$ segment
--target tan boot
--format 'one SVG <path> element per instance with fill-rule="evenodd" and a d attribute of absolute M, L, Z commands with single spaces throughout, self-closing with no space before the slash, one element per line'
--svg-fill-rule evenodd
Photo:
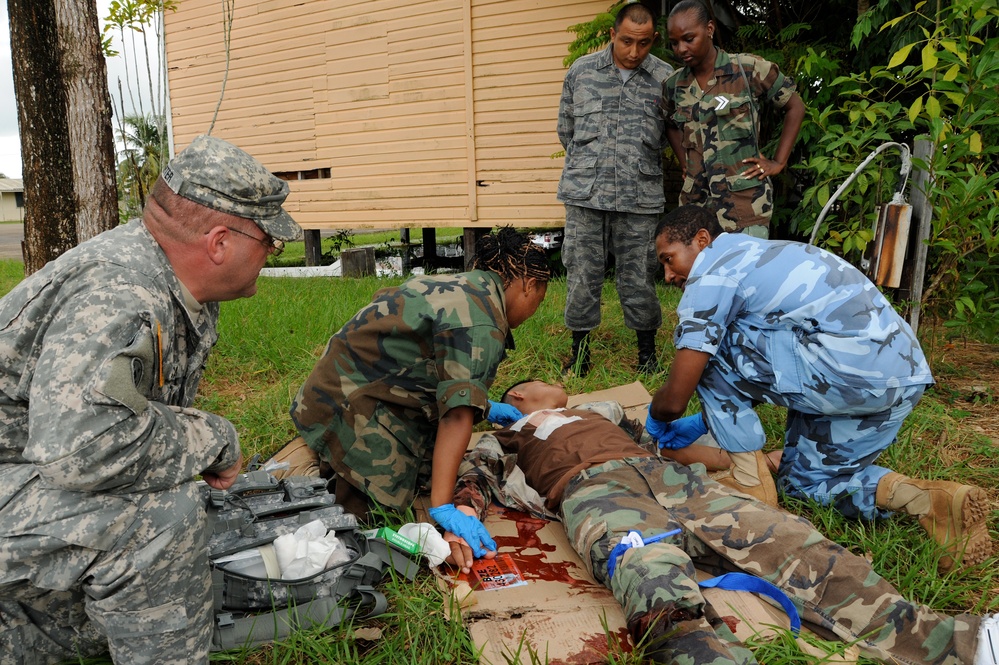
<path fill-rule="evenodd" d="M 980 563 L 990 556 L 992 551 L 992 544 L 986 522 L 990 509 L 987 494 L 979 488 L 954 482 L 918 480 L 893 472 L 881 478 L 876 491 L 876 504 L 879 508 L 902 512 L 917 517 L 920 524 L 934 540 L 942 546 L 946 553 L 940 560 L 940 569 L 948 571 L 959 563 L 965 566 L 970 566 Z"/>
<path fill-rule="evenodd" d="M 289 466 L 285 469 L 277 469 L 271 472 L 276 478 L 283 478 L 293 476 L 299 476 L 320 477 L 320 465 L 321 461 L 319 455 L 308 446 L 300 435 L 289 442 L 271 458 L 270 462 L 276 463 L 287 462 Z"/>
<path fill-rule="evenodd" d="M 777 491 L 771 474 L 768 468 L 766 455 L 762 451 L 729 453 L 733 463 L 729 473 L 715 478 L 720 483 L 735 490 L 749 495 L 773 507 L 778 507 Z"/>

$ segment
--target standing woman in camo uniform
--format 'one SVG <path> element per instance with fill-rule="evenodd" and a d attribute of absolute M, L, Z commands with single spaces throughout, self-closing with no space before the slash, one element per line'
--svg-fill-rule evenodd
<path fill-rule="evenodd" d="M 785 168 L 805 114 L 805 106 L 795 90 L 793 79 L 782 74 L 776 64 L 750 54 L 729 54 L 712 43 L 715 25 L 700 0 L 681 0 L 668 15 L 668 38 L 671 48 L 684 65 L 664 83 L 661 106 L 666 120 L 667 137 L 685 175 L 679 205 L 694 204 L 714 210 L 724 231 L 741 231 L 757 237 L 768 238 L 773 205 L 773 191 L 769 178 L 782 172 Z M 762 156 L 760 136 L 760 106 L 763 102 L 770 104 L 786 113 L 777 150 L 772 159 Z"/>
<path fill-rule="evenodd" d="M 442 527 L 465 538 L 479 557 L 496 546 L 480 522 L 456 510 L 451 502 L 459 463 L 466 450 L 475 424 L 491 410 L 487 394 L 507 349 L 513 347 L 511 331 L 533 315 L 544 298 L 551 273 L 545 253 L 522 234 L 508 227 L 478 240 L 472 271 L 465 273 L 414 277 L 397 287 L 383 289 L 332 337 L 325 351 L 291 405 L 291 416 L 304 441 L 335 471 L 338 500 L 362 515 L 367 506 L 361 499 L 395 509 L 405 509 L 429 483 L 432 516 Z"/>

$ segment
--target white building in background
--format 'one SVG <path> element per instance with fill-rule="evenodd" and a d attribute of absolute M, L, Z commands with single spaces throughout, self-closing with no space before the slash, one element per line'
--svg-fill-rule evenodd
<path fill-rule="evenodd" d="M 0 222 L 24 222 L 24 206 L 23 181 L 19 179 L 0 178 Z"/>

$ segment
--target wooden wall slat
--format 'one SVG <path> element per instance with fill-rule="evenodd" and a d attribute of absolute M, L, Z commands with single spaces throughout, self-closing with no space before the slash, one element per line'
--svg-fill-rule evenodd
<path fill-rule="evenodd" d="M 442 138 L 426 138 L 414 139 L 401 143 L 384 144 L 364 143 L 365 149 L 359 150 L 352 146 L 350 150 L 340 150 L 344 159 L 342 166 L 349 166 L 351 157 L 355 156 L 358 163 L 375 163 L 365 161 L 370 155 L 383 162 L 412 158 L 417 160 L 426 159 L 431 152 L 443 159 L 458 154 L 465 157 L 464 138 L 451 136 Z M 336 150 L 342 147 L 340 136 L 331 132 L 317 136 L 317 145 L 320 150 L 326 152 Z M 340 163 L 334 158 L 330 163 L 336 165 Z"/>
<path fill-rule="evenodd" d="M 289 205 L 301 223 L 323 225 L 439 225 L 486 226 L 499 222 L 531 226 L 559 223 L 565 213 L 554 195 L 563 160 L 550 157 L 561 148 L 554 132 L 567 45 L 574 36 L 565 29 L 607 9 L 607 0 L 539 3 L 535 0 L 377 0 L 361 3 L 333 0 L 242 0 L 236 7 L 229 78 L 214 133 L 250 151 L 272 169 L 286 171 L 331 168 L 330 179 L 291 182 Z M 205 130 L 214 112 L 225 62 L 221 36 L 221 13 L 217 0 L 185 0 L 165 18 L 174 139 L 180 148 Z M 466 53 L 465 14 L 470 15 L 471 54 Z M 470 95 L 465 89 L 467 63 L 473 73 Z M 489 185 L 469 192 L 475 178 Z"/>

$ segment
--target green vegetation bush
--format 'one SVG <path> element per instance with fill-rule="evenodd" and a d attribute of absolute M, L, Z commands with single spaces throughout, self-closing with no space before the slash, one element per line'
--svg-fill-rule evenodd
<path fill-rule="evenodd" d="M 922 1 L 911 11 L 885 21 L 878 31 L 895 37 L 889 61 L 862 72 L 845 74 L 825 83 L 823 96 L 830 104 L 810 103 L 805 150 L 808 156 L 801 167 L 814 182 L 804 191 L 796 230 L 807 235 L 831 195 L 864 158 L 884 142 L 926 140 L 932 147 L 929 159 L 914 159 L 914 165 L 930 174 L 930 188 L 924 192 L 932 207 L 933 220 L 923 304 L 956 327 L 975 327 L 995 335 L 999 328 L 999 173 L 999 116 L 995 112 L 999 75 L 999 5 L 993 0 L 959 0 L 929 5 Z M 855 260 L 870 241 L 878 202 L 887 202 L 898 183 L 897 165 L 882 165 L 876 175 L 861 174 L 841 198 L 819 234 L 820 244 Z M 853 46 L 860 50 L 891 3 L 884 2 L 860 19 L 853 31 Z M 804 73 L 836 70 L 822 55 L 812 51 L 798 64 Z"/>

